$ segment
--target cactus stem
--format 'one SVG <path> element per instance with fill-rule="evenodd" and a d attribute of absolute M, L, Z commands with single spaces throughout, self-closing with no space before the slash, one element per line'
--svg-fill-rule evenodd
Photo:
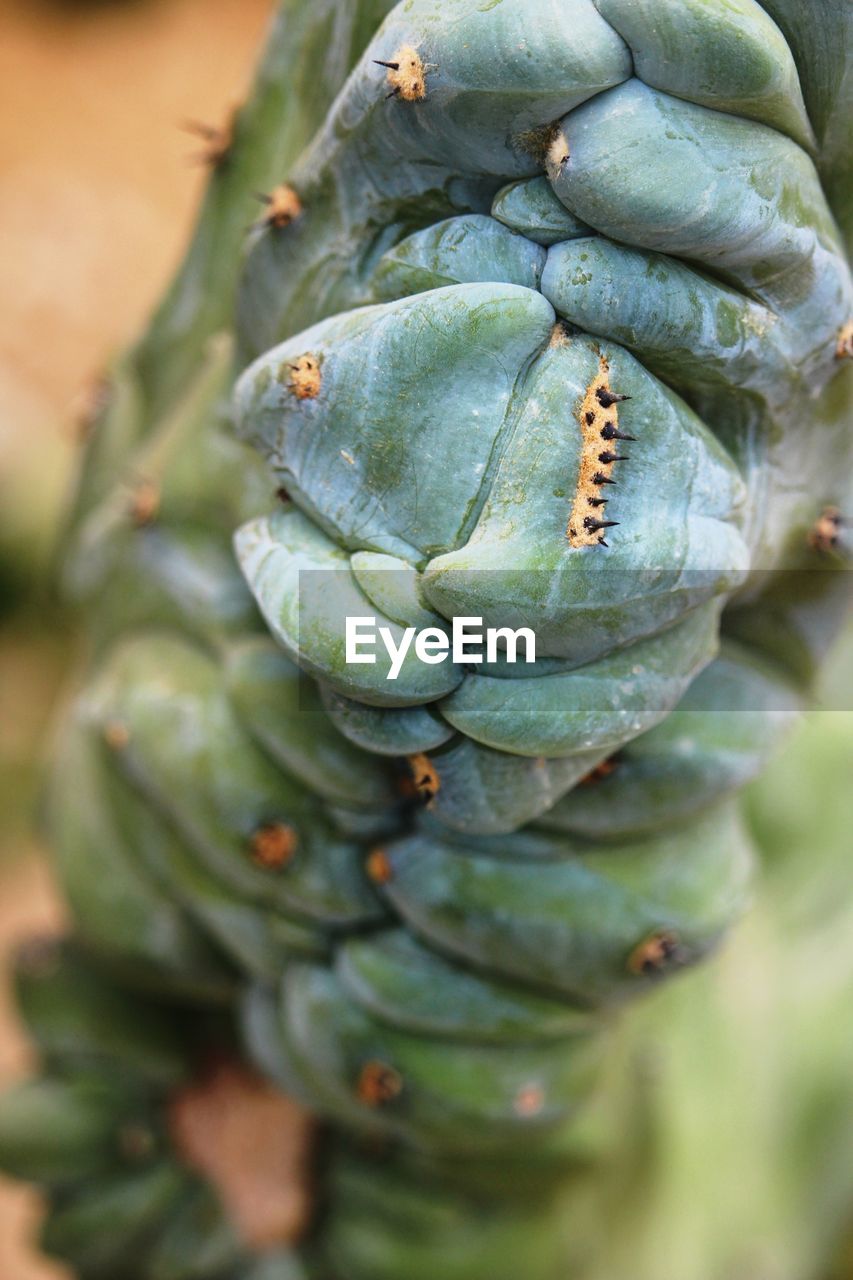
<path fill-rule="evenodd" d="M 366 1105 L 375 1108 L 390 1103 L 402 1093 L 403 1081 L 399 1073 L 392 1067 L 378 1060 L 371 1060 L 364 1064 L 359 1074 L 356 1089 L 359 1100 Z"/>
<path fill-rule="evenodd" d="M 277 870 L 289 863 L 295 855 L 298 843 L 296 832 L 287 824 L 276 822 L 262 825 L 255 831 L 250 840 L 250 850 L 252 862 L 266 870 Z"/>

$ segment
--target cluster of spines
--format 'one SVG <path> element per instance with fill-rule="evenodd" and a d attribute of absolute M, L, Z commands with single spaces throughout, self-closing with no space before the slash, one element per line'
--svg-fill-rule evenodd
<path fill-rule="evenodd" d="M 631 397 L 613 391 L 609 384 L 609 365 L 605 357 L 601 355 L 598 370 L 586 390 L 577 414 L 581 429 L 581 451 L 576 491 L 567 528 L 567 538 L 573 547 L 599 545 L 608 546 L 602 531 L 619 525 L 617 521 L 603 519 L 596 513 L 609 502 L 600 492 L 605 485 L 616 485 L 611 473 L 615 464 L 629 460 L 628 455 L 618 453 L 609 447 L 613 442 L 634 440 L 633 436 L 619 430 L 617 405 Z"/>

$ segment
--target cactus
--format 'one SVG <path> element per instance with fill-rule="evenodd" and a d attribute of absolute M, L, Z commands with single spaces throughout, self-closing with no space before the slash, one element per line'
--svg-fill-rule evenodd
<path fill-rule="evenodd" d="M 293 1107 L 241 1062 L 228 1015 L 173 1009 L 128 993 L 74 946 L 41 942 L 28 945 L 19 957 L 16 978 L 17 999 L 41 1058 L 42 1075 L 17 1086 L 6 1098 L 0 1120 L 0 1150 L 5 1168 L 41 1187 L 51 1207 L 40 1240 L 45 1252 L 69 1261 L 80 1276 L 107 1277 L 118 1275 L 150 1280 L 303 1280 L 297 1259 L 282 1251 L 258 1264 L 232 1225 L 235 1217 L 258 1244 L 301 1210 L 280 1191 L 270 1196 L 270 1181 L 289 1164 L 279 1148 L 293 1129 Z M 253 1167 L 248 1170 L 240 1149 L 240 1128 L 255 1145 Z M 233 1161 L 232 1176 L 216 1184 L 225 1159 Z M 266 1204 L 247 1206 L 252 1196 L 261 1201 L 266 1192 Z M 219 1160 L 210 1152 L 220 1143 Z"/>
<path fill-rule="evenodd" d="M 574 0 L 558 11 L 538 0 L 411 0 L 396 7 L 327 3 L 283 5 L 254 95 L 217 166 L 188 259 L 142 342 L 118 361 L 91 437 L 67 528 L 62 584 L 90 622 L 90 662 L 60 735 L 46 803 L 60 875 L 85 952 L 138 998 L 186 1007 L 186 1044 L 222 1024 L 267 1078 L 334 1126 L 325 1197 L 300 1255 L 263 1262 L 279 1280 L 301 1265 L 323 1280 L 400 1280 L 401 1275 L 552 1280 L 584 1262 L 573 1232 L 585 1202 L 579 1169 L 614 1141 L 605 1081 L 615 1055 L 612 1010 L 711 952 L 750 900 L 751 853 L 733 799 L 804 705 L 842 610 L 853 289 L 839 225 L 849 188 L 841 157 L 850 75 L 838 61 L 853 36 L 842 4 L 821 0 L 825 47 L 788 4 Z M 86 1206 L 67 1229 L 61 1197 L 53 1202 L 47 1237 L 88 1276 L 120 1264 Z M 475 617 L 504 637 L 486 658 L 426 662 L 411 642 L 418 630 L 446 649 L 455 619 Z M 254 1275 L 220 1208 L 213 1207 L 198 1276 Z M 389 642 L 374 664 L 346 661 L 346 618 L 374 616 Z M 0 1159 L 51 1182 L 27 1131 L 0 1127 Z M 512 664 L 508 632 L 533 631 L 536 661 Z M 244 252 L 238 251 L 254 187 L 268 191 Z M 587 1136 L 583 1109 L 598 1090 L 605 1135 Z M 54 1151 L 61 1173 L 76 1160 L 73 1132 Z M 153 1207 L 144 1235 L 173 1229 Z"/>

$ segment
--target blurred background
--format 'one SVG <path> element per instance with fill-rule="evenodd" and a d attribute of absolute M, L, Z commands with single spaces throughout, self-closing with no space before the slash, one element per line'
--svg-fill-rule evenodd
<path fill-rule="evenodd" d="M 45 583 L 64 495 L 75 463 L 75 424 L 106 357 L 136 334 L 180 258 L 205 174 L 190 162 L 199 145 L 179 127 L 189 120 L 218 124 L 241 98 L 272 2 L 262 0 L 0 0 L 0 640 L 0 1089 L 27 1069 L 27 1048 L 15 1022 L 5 976 L 8 954 L 24 936 L 61 925 L 62 915 L 36 825 L 39 771 L 74 650 L 73 636 L 51 600 Z M 755 909 L 720 957 L 703 973 L 667 989 L 632 1017 L 628 1032 L 653 1078 L 653 1143 L 641 1154 L 649 1194 L 637 1197 L 637 1221 L 618 1274 L 631 1275 L 632 1253 L 661 1259 L 660 1274 L 705 1280 L 853 1280 L 853 712 L 814 711 L 744 802 L 764 863 Z M 0 1180 L 0 1276 L 5 1280 L 47 1280 L 68 1274 L 39 1260 L 28 1243 L 39 1213 L 34 1197 Z M 847 637 L 828 672 L 826 704 L 853 708 L 853 637 Z"/>
<path fill-rule="evenodd" d="M 43 585 L 64 497 L 75 463 L 75 425 L 85 408 L 86 396 L 109 354 L 135 336 L 180 258 L 206 174 L 190 161 L 200 143 L 179 127 L 190 119 L 219 124 L 243 95 L 273 0 L 0 0 L 0 555 L 0 967 L 0 1090 L 27 1068 L 26 1047 L 14 1021 L 5 974 L 9 951 L 26 935 L 59 925 L 62 913 L 33 824 L 40 767 L 65 672 L 73 660 L 73 640 Z M 0 1179 L 0 1277 L 5 1280 L 46 1280 L 66 1273 L 41 1263 L 26 1245 L 39 1211 L 32 1197 Z"/>

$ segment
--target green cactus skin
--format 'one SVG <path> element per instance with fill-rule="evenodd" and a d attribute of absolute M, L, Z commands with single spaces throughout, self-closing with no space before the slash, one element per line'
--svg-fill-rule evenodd
<path fill-rule="evenodd" d="M 719 657 L 696 679 L 673 712 L 659 726 L 633 740 L 609 762 L 603 777 L 593 778 L 588 785 L 577 787 L 543 815 L 540 824 L 549 829 L 603 840 L 648 831 L 689 818 L 758 775 L 780 738 L 793 723 L 802 705 L 802 695 L 769 664 L 758 662 L 753 654 L 728 641 L 724 644 Z"/>
<path fill-rule="evenodd" d="M 805 17 L 794 0 L 573 0 L 559 8 L 540 0 L 308 3 L 286 0 L 226 162 L 215 172 L 188 258 L 143 340 L 117 363 L 69 520 L 62 587 L 88 616 L 92 649 L 61 733 L 46 806 L 61 880 L 89 955 L 21 993 L 47 1068 L 0 1112 L 0 1160 L 52 1189 L 45 1243 L 93 1279 L 119 1273 L 145 1280 L 418 1280 L 554 1280 L 583 1271 L 592 1221 L 582 1175 L 608 1141 L 624 1160 L 627 1122 L 611 1092 L 615 1008 L 712 952 L 749 901 L 750 851 L 730 797 L 754 775 L 805 702 L 848 595 L 841 547 L 812 533 L 824 509 L 848 510 L 851 369 L 842 367 L 853 289 L 836 218 L 848 231 L 851 20 L 840 0 L 820 0 Z M 239 1011 L 242 1045 L 262 1071 L 334 1125 L 325 1199 L 299 1256 L 248 1257 L 211 1192 L 161 1148 L 151 1169 L 116 1170 L 111 1134 L 140 1099 L 155 1120 L 187 1054 L 150 1010 L 156 997 L 182 1003 L 190 1042 Z M 536 666 L 423 664 L 347 666 L 342 639 L 345 615 L 375 615 L 398 639 L 406 626 L 448 628 L 456 615 L 537 631 Z M 251 232 L 241 252 L 254 188 L 279 193 Z M 91 965 L 107 965 L 129 988 L 111 995 Z"/>
<path fill-rule="evenodd" d="M 566 681 L 562 704 L 553 666 L 541 663 L 544 686 L 509 685 L 409 660 L 392 686 L 385 666 L 344 666 L 343 614 L 377 612 L 399 640 L 399 625 L 441 625 L 453 615 L 479 616 L 491 626 L 535 625 L 542 657 L 566 657 L 571 669 L 667 626 L 701 599 L 731 593 L 752 570 L 740 607 L 796 563 L 821 490 L 828 506 L 844 505 L 846 477 L 826 472 L 826 456 L 846 456 L 846 414 L 834 404 L 838 337 L 851 311 L 851 286 L 842 248 L 810 156 L 814 143 L 790 52 L 776 26 L 753 4 L 723 18 L 690 4 L 675 8 L 663 43 L 702 32 L 701 58 L 723 61 L 713 81 L 687 58 L 677 72 L 654 51 L 640 58 L 650 83 L 631 78 L 578 104 L 558 127 L 545 175 L 498 190 L 491 222 L 481 214 L 462 215 L 409 235 L 379 258 L 348 259 L 335 304 L 410 296 L 328 319 L 261 356 L 239 383 L 236 414 L 241 435 L 261 450 L 297 508 L 246 526 L 236 542 L 244 571 L 272 632 L 292 656 L 336 693 L 390 713 L 346 711 L 337 721 L 362 746 L 435 752 L 436 717 L 489 749 L 553 758 L 597 747 L 570 722 L 578 676 Z M 613 387 L 630 396 L 618 429 L 636 439 L 606 513 L 620 518 L 606 555 L 569 545 L 559 532 L 567 510 L 564 458 L 578 455 L 577 421 L 564 404 L 581 400 L 601 350 L 611 365 Z M 423 103 L 385 102 L 384 133 L 365 107 L 372 73 L 364 61 L 334 110 L 343 117 L 349 94 L 363 113 L 346 112 L 352 154 L 382 155 L 405 131 L 407 163 L 389 181 L 415 185 L 431 146 L 425 123 L 450 120 L 446 154 L 454 155 L 454 99 L 437 60 Z M 272 252 L 293 251 L 282 295 L 293 301 L 306 242 L 331 216 L 328 203 L 347 190 L 347 160 L 340 159 L 300 221 L 277 238 Z M 541 814 L 555 799 L 552 785 L 541 792 L 541 806 L 488 820 L 476 804 L 460 811 L 449 749 L 432 759 L 443 787 L 434 808 L 459 830 L 506 829 Z M 654 374 L 679 390 L 726 445 L 726 455 L 666 390 L 666 406 L 613 341 L 635 352 Z M 288 368 L 308 351 L 321 369 L 322 384 L 312 396 L 288 394 Z M 613 6 L 637 59 L 648 14 Z M 414 32 L 406 42 L 430 53 L 428 5 L 406 11 Z M 365 565 L 373 553 L 401 583 L 377 592 Z M 530 701 L 536 687 L 566 734 L 549 733 Z M 435 708 L 418 722 L 393 710 L 420 702 Z M 555 343 L 558 319 L 605 340 L 605 346 L 572 330 Z M 507 16 L 505 9 L 493 37 L 509 59 Z M 358 203 L 347 203 L 348 232 L 368 236 L 357 224 Z M 485 398 L 481 386 L 490 360 L 501 370 Z M 243 272 L 250 293 L 262 241 Z M 322 138 L 310 153 L 315 175 L 323 170 Z M 702 668 L 698 656 L 685 658 L 685 682 Z M 649 727 L 629 718 L 623 741 Z M 322 277 L 332 287 L 338 267 L 328 261 Z M 446 55 L 456 70 L 456 31 Z M 483 156 L 457 176 L 473 178 Z M 741 499 L 738 471 L 753 501 Z M 251 310 L 266 323 L 271 306 Z M 556 785 L 574 786 L 581 770 Z M 620 588 L 632 608 L 618 609 Z"/>
<path fill-rule="evenodd" d="M 272 979 L 289 953 L 323 954 L 328 944 L 326 929 L 366 924 L 382 913 L 360 872 L 365 838 L 346 833 L 349 812 L 357 819 L 348 764 L 355 753 L 344 740 L 333 740 L 325 761 L 323 797 L 339 807 L 334 814 L 303 790 L 299 776 L 289 779 L 254 745 L 225 695 L 223 671 L 199 650 L 168 637 L 152 637 L 114 651 L 111 662 L 82 706 L 58 758 L 50 796 L 60 876 L 87 942 L 106 954 L 130 957 L 131 944 L 144 968 L 153 964 L 184 986 L 197 969 L 200 982 L 232 990 L 229 969 L 198 933 L 195 919 L 238 964 Z M 252 858 L 252 838 L 269 823 L 282 824 L 295 840 L 297 856 L 285 876 L 274 867 L 258 866 Z M 382 836 L 381 815 L 391 793 L 383 764 L 360 756 L 379 817 L 368 830 L 370 837 Z M 317 757 L 318 740 L 309 723 L 297 716 L 298 732 L 289 739 L 290 750 Z M 162 737 L 167 721 L 174 754 L 164 758 Z M 293 668 L 275 654 L 277 673 Z"/>
<path fill-rule="evenodd" d="M 288 970 L 282 995 L 285 1010 L 282 1020 L 278 1074 L 282 1085 L 352 1130 L 392 1136 L 429 1153 L 473 1155 L 504 1150 L 522 1141 L 535 1149 L 574 1114 L 596 1080 L 603 1050 L 600 1040 L 585 1033 L 544 1044 L 480 1047 L 470 1042 L 445 1042 L 411 1034 L 373 1019 L 355 1004 L 335 977 L 325 968 L 294 965 Z M 365 1074 L 371 1064 L 392 1061 L 403 1084 L 399 1100 L 381 1110 L 364 1104 L 369 1090 Z M 520 1100 L 531 1079 L 544 1096 L 535 1115 L 524 1116 Z M 354 1096 L 352 1080 L 359 1080 L 363 1097 Z"/>
<path fill-rule="evenodd" d="M 844 0 L 818 0 L 806 10 L 794 0 L 767 0 L 763 5 L 785 36 L 797 62 L 805 98 L 818 142 L 818 167 L 837 219 L 847 238 L 848 250 L 853 246 L 853 211 L 851 207 L 853 172 L 849 142 L 850 114 L 853 103 L 853 73 L 851 69 L 851 51 L 853 47 L 853 15 Z"/>

